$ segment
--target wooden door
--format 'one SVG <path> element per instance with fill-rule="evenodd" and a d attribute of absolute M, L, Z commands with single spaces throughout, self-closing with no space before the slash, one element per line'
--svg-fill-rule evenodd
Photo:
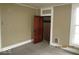
<path fill-rule="evenodd" d="M 34 38 L 33 42 L 36 43 L 41 42 L 43 39 L 43 17 L 39 16 L 35 16 L 34 19 Z"/>

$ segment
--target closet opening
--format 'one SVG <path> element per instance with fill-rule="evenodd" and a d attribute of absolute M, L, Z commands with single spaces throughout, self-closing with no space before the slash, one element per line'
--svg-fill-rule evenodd
<path fill-rule="evenodd" d="M 51 20 L 51 16 L 43 16 L 43 40 L 46 40 L 49 44 L 50 42 L 50 30 Z"/>

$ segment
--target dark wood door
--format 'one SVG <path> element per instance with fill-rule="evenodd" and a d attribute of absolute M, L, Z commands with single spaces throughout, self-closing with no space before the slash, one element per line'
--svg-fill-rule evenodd
<path fill-rule="evenodd" d="M 35 16 L 34 19 L 34 38 L 33 42 L 36 43 L 41 42 L 43 39 L 43 17 L 39 16 Z"/>

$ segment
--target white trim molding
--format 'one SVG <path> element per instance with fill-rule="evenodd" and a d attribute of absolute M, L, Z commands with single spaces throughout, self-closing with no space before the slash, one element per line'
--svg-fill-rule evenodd
<path fill-rule="evenodd" d="M 54 44 L 53 43 L 53 14 L 54 10 L 52 6 L 51 9 L 51 22 L 50 33 L 50 45 Z"/>
<path fill-rule="evenodd" d="M 61 3 L 63 4 L 52 6 L 54 7 L 66 5 L 70 4 L 72 3 Z"/>
<path fill-rule="evenodd" d="M 22 6 L 28 7 L 34 9 L 40 9 L 26 4 L 20 3 L 16 3 L 17 5 Z"/>
<path fill-rule="evenodd" d="M 61 47 L 63 46 L 56 43 L 53 43 L 53 42 L 49 45 L 56 47 Z"/>
<path fill-rule="evenodd" d="M 79 51 L 78 53 L 79 49 L 77 49 L 68 47 L 66 48 L 61 48 L 61 49 L 74 53 L 79 55 Z"/>
<path fill-rule="evenodd" d="M 32 39 L 29 39 L 29 40 L 22 42 L 9 46 L 5 47 L 0 49 L 0 53 L 1 52 L 11 49 L 24 45 L 32 42 Z"/>

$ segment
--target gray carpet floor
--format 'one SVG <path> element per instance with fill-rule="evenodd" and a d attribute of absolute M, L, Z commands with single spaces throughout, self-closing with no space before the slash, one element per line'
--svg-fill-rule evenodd
<path fill-rule="evenodd" d="M 42 42 L 37 44 L 30 43 L 16 48 L 12 49 L 8 52 L 9 51 L 1 52 L 0 55 L 73 55 L 73 54 L 59 48 L 51 46 L 45 41 Z"/>

